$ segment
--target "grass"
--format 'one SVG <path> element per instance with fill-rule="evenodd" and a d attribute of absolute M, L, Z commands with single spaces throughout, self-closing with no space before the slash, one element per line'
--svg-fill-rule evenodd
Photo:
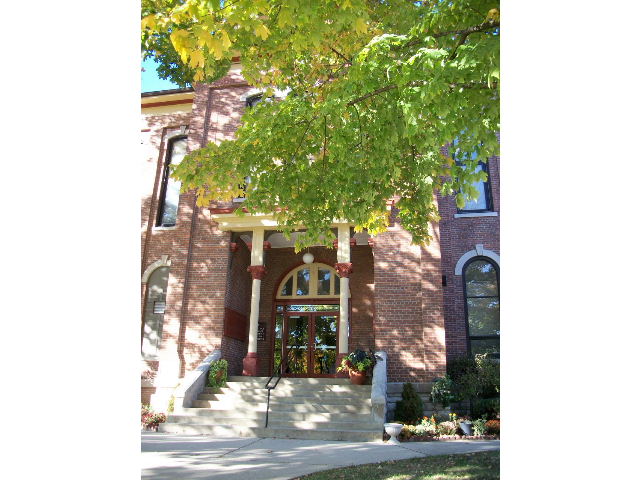
<path fill-rule="evenodd" d="M 499 451 L 491 451 L 466 454 L 432 456 L 362 465 L 329 470 L 315 473 L 299 478 L 305 480 L 495 480 L 499 479 Z"/>

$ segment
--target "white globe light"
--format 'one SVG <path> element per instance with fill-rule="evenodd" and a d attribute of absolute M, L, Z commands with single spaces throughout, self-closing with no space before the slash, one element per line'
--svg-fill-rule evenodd
<path fill-rule="evenodd" d="M 314 259 L 314 257 L 312 253 L 311 253 L 308 252 L 303 255 L 303 261 L 305 264 L 309 264 L 313 263 Z"/>

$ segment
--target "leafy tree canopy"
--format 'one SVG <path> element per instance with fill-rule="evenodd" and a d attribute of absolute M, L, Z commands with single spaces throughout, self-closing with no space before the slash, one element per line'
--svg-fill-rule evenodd
<path fill-rule="evenodd" d="M 397 198 L 398 218 L 417 244 L 430 240 L 429 222 L 439 220 L 435 193 L 454 194 L 459 207 L 479 194 L 472 185 L 487 175 L 475 169 L 478 161 L 498 154 L 499 108 L 499 3 L 494 0 L 409 1 L 392 0 L 142 0 L 142 45 L 146 57 L 156 57 L 161 75 L 183 86 L 195 82 L 212 82 L 227 73 L 233 57 L 239 56 L 245 79 L 271 97 L 275 88 L 289 93 L 280 101 L 264 102 L 246 112 L 234 140 L 209 145 L 188 155 L 172 174 L 182 182 L 184 190 L 197 189 L 199 206 L 237 196 L 246 176 L 251 178 L 243 205 L 249 213 L 274 212 L 286 233 L 303 224 L 308 235 L 299 237 L 297 248 L 302 248 L 324 235 L 327 244 L 334 238 L 329 228 L 333 219 L 346 219 L 374 234 L 386 230 L 388 199 Z M 455 163 L 444 148 L 455 139 L 457 151 Z"/>

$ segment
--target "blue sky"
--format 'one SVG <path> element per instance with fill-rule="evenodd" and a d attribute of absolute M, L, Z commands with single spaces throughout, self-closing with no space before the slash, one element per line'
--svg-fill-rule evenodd
<path fill-rule="evenodd" d="M 142 62 L 142 66 L 145 71 L 141 72 L 141 93 L 147 92 L 180 88 L 176 84 L 168 80 L 163 80 L 157 77 L 156 64 L 153 59 L 150 58 Z"/>

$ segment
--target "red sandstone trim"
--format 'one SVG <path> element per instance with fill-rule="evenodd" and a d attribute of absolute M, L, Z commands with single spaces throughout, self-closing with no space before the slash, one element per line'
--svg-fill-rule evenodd
<path fill-rule="evenodd" d="M 353 271 L 353 267 L 351 262 L 346 262 L 342 263 L 335 263 L 334 267 L 338 274 L 341 278 L 349 278 L 349 277 Z"/>
<path fill-rule="evenodd" d="M 193 99 L 181 99 L 183 100 L 178 100 L 161 102 L 145 103 L 141 104 L 141 108 L 146 108 L 172 105 L 187 104 L 193 103 Z"/>
<path fill-rule="evenodd" d="M 266 267 L 262 265 L 252 265 L 247 268 L 247 271 L 251 273 L 253 279 L 255 279 L 262 280 L 266 274 Z"/>

